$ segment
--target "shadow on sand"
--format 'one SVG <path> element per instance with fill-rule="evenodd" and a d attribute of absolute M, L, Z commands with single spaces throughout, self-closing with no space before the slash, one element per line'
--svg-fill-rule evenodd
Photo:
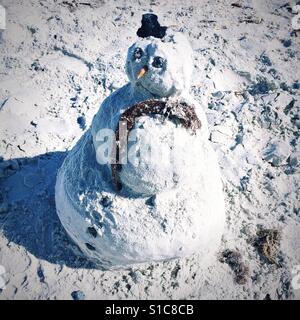
<path fill-rule="evenodd" d="M 85 259 L 82 255 L 78 247 L 70 240 L 62 226 L 56 213 L 54 191 L 57 171 L 66 156 L 66 152 L 51 152 L 31 158 L 20 158 L 1 162 L 0 165 L 1 170 L 0 187 L 1 192 L 0 197 L 1 202 L 8 203 L 9 208 L 8 212 L 0 214 L 0 232 L 4 234 L 8 241 L 24 247 L 28 251 L 39 259 L 45 260 L 51 263 L 59 264 L 74 268 L 96 268 L 93 264 Z"/>

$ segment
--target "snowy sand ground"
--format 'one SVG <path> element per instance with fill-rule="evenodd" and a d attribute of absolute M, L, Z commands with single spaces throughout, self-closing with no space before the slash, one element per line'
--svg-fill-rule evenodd
<path fill-rule="evenodd" d="M 295 271 L 300 264 L 300 227 L 299 182 L 300 130 L 299 105 L 300 92 L 299 73 L 299 33 L 293 32 L 291 23 L 293 2 L 281 0 L 255 1 L 222 1 L 132 1 L 90 1 L 0 0 L 7 13 L 6 30 L 0 32 L 0 154 L 3 158 L 0 164 L 0 251 L 1 279 L 5 284 L 0 291 L 0 299 L 128 299 L 132 298 L 253 299 L 300 299 L 300 292 Z M 227 257 L 207 270 L 201 267 L 202 257 L 195 255 L 190 258 L 136 266 L 130 270 L 110 271 L 99 270 L 74 251 L 76 247 L 68 238 L 56 215 L 54 199 L 54 185 L 57 171 L 68 149 L 72 147 L 88 127 L 102 100 L 113 91 L 127 82 L 123 67 L 128 46 L 133 42 L 143 13 L 152 11 L 157 14 L 163 25 L 176 25 L 189 37 L 195 53 L 195 69 L 192 89 L 196 99 L 202 102 L 209 121 L 212 142 L 218 153 L 223 176 L 227 211 L 227 224 L 220 251 L 229 250 L 239 253 L 239 259 Z M 260 229 L 276 229 L 282 237 L 271 249 L 272 260 L 266 258 L 256 244 Z M 239 265 L 241 259 L 245 271 L 243 281 L 237 281 L 237 269 Z"/>

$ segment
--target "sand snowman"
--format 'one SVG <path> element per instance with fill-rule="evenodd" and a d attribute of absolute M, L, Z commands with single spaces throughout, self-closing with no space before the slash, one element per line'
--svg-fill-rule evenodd
<path fill-rule="evenodd" d="M 128 50 L 126 69 L 130 82 L 106 98 L 94 118 L 91 127 L 68 154 L 58 173 L 56 185 L 56 204 L 58 216 L 67 232 L 83 253 L 101 267 L 114 268 L 145 262 L 166 260 L 190 255 L 194 253 L 200 254 L 205 265 L 215 261 L 225 222 L 225 213 L 221 179 L 216 155 L 208 140 L 207 122 L 203 109 L 189 94 L 190 83 L 193 70 L 193 52 L 187 40 L 182 34 L 160 25 L 155 14 L 144 14 L 142 21 L 142 26 L 137 33 L 139 38 Z"/>

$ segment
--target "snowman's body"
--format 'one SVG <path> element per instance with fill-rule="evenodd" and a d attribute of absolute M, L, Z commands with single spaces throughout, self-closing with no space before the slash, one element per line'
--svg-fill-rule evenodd
<path fill-rule="evenodd" d="M 216 155 L 209 143 L 206 118 L 202 108 L 189 94 L 192 57 L 186 41 L 181 35 L 173 35 L 165 42 L 152 37 L 138 41 L 129 49 L 126 68 L 130 83 L 115 92 L 104 101 L 94 119 L 90 130 L 86 132 L 66 158 L 58 174 L 56 186 L 56 201 L 57 211 L 61 221 L 70 236 L 86 255 L 102 266 L 115 267 L 150 261 L 157 261 L 186 256 L 196 252 L 203 256 L 203 264 L 210 264 L 215 257 L 221 238 L 225 221 L 225 213 L 221 179 Z M 119 174 L 123 190 L 116 191 L 113 183 L 111 163 L 101 163 L 97 153 L 103 144 L 98 135 L 101 130 L 116 130 L 121 116 L 129 108 L 141 102 L 152 99 L 175 101 L 181 101 L 193 107 L 201 123 L 201 127 L 195 134 L 168 119 L 163 120 L 159 117 L 145 116 L 136 119 L 132 150 L 138 151 L 137 163 L 126 162 Z M 140 150 L 153 140 L 151 161 L 145 158 Z M 147 64 L 147 74 L 140 79 L 136 79 L 136 73 Z M 179 55 L 184 57 L 181 62 L 177 60 Z M 142 50 L 136 58 L 137 48 Z"/>

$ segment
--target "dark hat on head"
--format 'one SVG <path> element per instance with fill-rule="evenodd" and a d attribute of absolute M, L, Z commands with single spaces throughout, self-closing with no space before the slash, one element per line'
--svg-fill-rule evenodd
<path fill-rule="evenodd" d="M 137 34 L 140 37 L 144 38 L 152 36 L 156 38 L 160 38 L 161 39 L 165 36 L 167 28 L 168 27 L 162 26 L 159 24 L 157 15 L 149 13 L 145 14 L 143 14 L 142 19 L 142 26 L 138 29 Z"/>

